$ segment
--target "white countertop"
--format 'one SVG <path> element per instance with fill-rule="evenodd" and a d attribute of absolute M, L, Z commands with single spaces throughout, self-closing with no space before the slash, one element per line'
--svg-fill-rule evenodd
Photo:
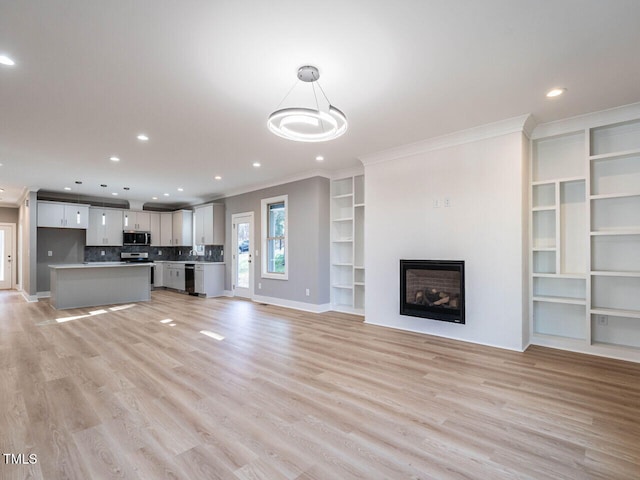
<path fill-rule="evenodd" d="M 175 261 L 167 260 L 169 261 L 158 260 L 154 260 L 155 263 L 168 263 L 189 264 L 216 264 L 223 265 L 226 263 L 224 262 L 200 261 L 194 261 L 190 260 L 184 261 Z"/>
<path fill-rule="evenodd" d="M 57 264 L 49 265 L 49 268 L 54 269 L 76 269 L 99 268 L 127 267 L 151 267 L 155 265 L 151 262 L 143 263 L 111 262 L 87 262 L 89 263 L 75 264 Z"/>

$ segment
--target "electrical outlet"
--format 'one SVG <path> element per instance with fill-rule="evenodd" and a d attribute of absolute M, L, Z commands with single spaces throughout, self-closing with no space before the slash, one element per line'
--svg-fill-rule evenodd
<path fill-rule="evenodd" d="M 604 315 L 599 315 L 596 317 L 597 323 L 598 325 L 603 326 L 607 326 L 608 324 L 608 317 Z"/>
<path fill-rule="evenodd" d="M 101 251 L 101 256 L 105 256 L 105 251 Z"/>
<path fill-rule="evenodd" d="M 179 251 L 179 255 L 182 255 L 182 253 L 180 249 Z"/>
<path fill-rule="evenodd" d="M 444 202 L 443 203 L 445 208 L 446 208 L 450 207 L 451 203 L 449 198 L 447 197 L 448 198 L 444 198 Z"/>
<path fill-rule="evenodd" d="M 262 284 L 260 283 L 258 283 L 258 289 L 261 289 L 262 288 Z"/>
<path fill-rule="evenodd" d="M 158 254 L 157 252 L 158 255 L 162 255 L 162 250 L 158 250 Z"/>
<path fill-rule="evenodd" d="M 310 296 L 310 289 L 307 288 L 306 291 L 306 296 Z"/>
<path fill-rule="evenodd" d="M 52 251 L 48 251 L 48 256 L 51 257 L 52 257 L 53 253 Z"/>
<path fill-rule="evenodd" d="M 434 199 L 433 202 L 433 208 L 440 208 L 441 204 L 441 200 L 439 199 Z"/>

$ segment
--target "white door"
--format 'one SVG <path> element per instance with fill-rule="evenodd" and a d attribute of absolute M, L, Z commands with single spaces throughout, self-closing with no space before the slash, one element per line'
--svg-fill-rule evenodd
<path fill-rule="evenodd" d="M 249 298 L 253 298 L 254 261 L 253 263 L 253 211 L 248 213 L 236 214 L 232 215 L 232 285 L 234 296 Z"/>
<path fill-rule="evenodd" d="M 13 225 L 0 225 L 0 257 L 1 261 L 0 270 L 0 289 L 9 289 L 13 287 L 12 283 L 13 275 L 14 256 L 15 256 L 13 243 L 14 229 Z"/>

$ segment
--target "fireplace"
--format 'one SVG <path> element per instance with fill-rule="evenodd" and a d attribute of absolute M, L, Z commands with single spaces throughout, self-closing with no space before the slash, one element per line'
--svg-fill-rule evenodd
<path fill-rule="evenodd" d="M 400 314 L 463 324 L 465 323 L 465 300 L 464 261 L 418 260 L 400 260 Z"/>

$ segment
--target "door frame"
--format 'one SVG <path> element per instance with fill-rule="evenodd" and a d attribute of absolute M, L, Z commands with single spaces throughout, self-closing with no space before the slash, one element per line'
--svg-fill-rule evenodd
<path fill-rule="evenodd" d="M 231 257 L 232 265 L 232 272 L 231 283 L 233 296 L 235 296 L 235 286 L 237 275 L 237 264 L 235 256 L 238 249 L 237 240 L 237 236 L 235 228 L 237 218 L 244 217 L 250 217 L 249 252 L 251 256 L 251 260 L 249 264 L 249 296 L 245 298 L 253 300 L 255 292 L 254 293 L 255 273 L 255 245 L 254 241 L 255 237 L 255 230 L 254 211 L 232 214 L 231 218 L 232 236 L 231 240 L 232 248 L 232 253 Z"/>
<path fill-rule="evenodd" d="M 16 250 L 17 246 L 16 229 L 16 223 L 0 223 L 0 227 L 9 227 L 11 239 L 11 262 L 10 285 L 9 289 L 14 289 L 16 286 L 17 264 L 16 259 Z"/>

